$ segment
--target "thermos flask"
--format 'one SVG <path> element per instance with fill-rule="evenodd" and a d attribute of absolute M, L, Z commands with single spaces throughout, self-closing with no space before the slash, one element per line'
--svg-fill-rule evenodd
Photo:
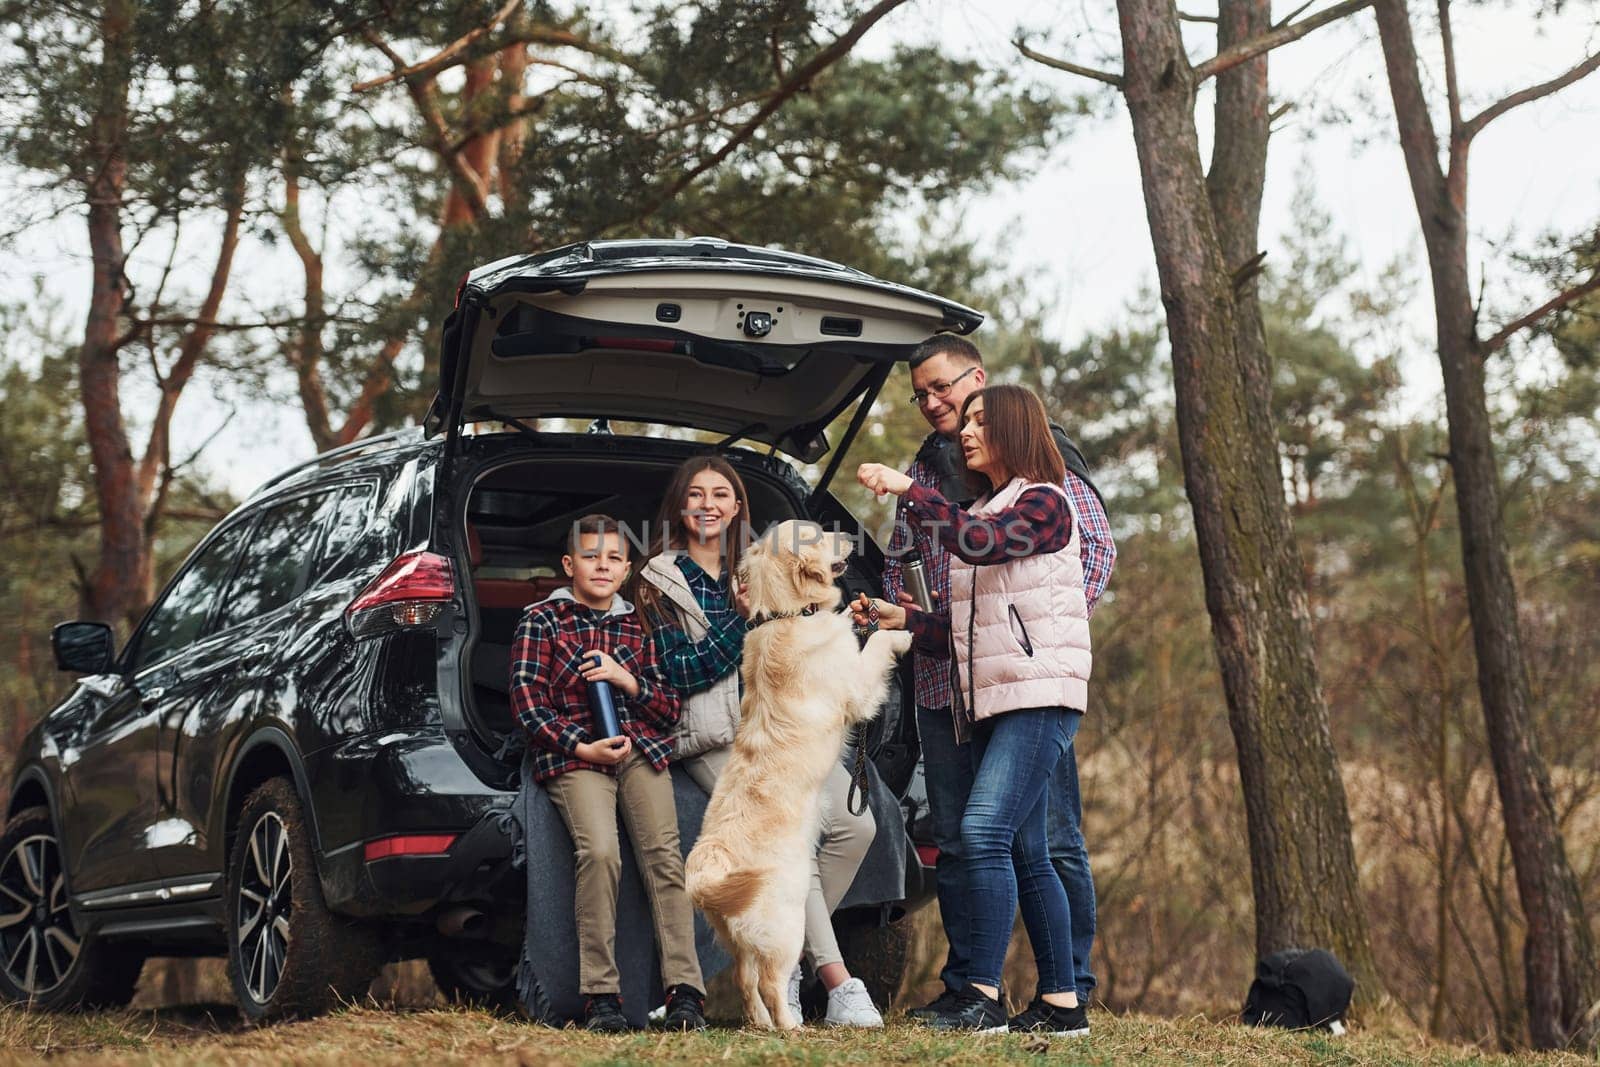
<path fill-rule="evenodd" d="M 609 682 L 602 680 L 588 682 L 588 702 L 597 727 L 600 733 L 596 740 L 621 736 L 622 731 L 613 688 Z M 590 666 L 598 666 L 601 660 L 596 655 L 591 661 Z"/>
<path fill-rule="evenodd" d="M 927 581 L 925 565 L 919 553 L 912 549 L 906 555 L 902 564 L 903 584 L 905 591 L 909 593 L 920 610 L 930 613 L 934 608 L 933 602 Z"/>

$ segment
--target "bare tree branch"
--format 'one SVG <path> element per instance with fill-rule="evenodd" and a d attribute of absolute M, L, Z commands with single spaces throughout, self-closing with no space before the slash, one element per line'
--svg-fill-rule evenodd
<path fill-rule="evenodd" d="M 1024 39 L 1019 37 L 1013 41 L 1013 45 L 1025 57 L 1033 61 L 1049 67 L 1108 84 L 1120 90 L 1123 86 L 1123 79 L 1121 75 L 1083 66 L 1039 53 L 1028 47 Z"/>
<path fill-rule="evenodd" d="M 1197 65 L 1193 69 L 1196 83 L 1229 70 L 1266 52 L 1298 39 L 1326 24 L 1345 17 L 1370 5 L 1374 0 L 1343 0 L 1333 6 L 1296 22 L 1280 26 L 1266 33 L 1219 52 L 1216 56 Z"/>
<path fill-rule="evenodd" d="M 1592 293 L 1600 291 L 1600 270 L 1586 281 L 1560 293 L 1535 309 L 1505 325 L 1484 343 L 1483 351 L 1486 355 L 1501 348 L 1511 336 L 1555 312 Z"/>
<path fill-rule="evenodd" d="M 1462 113 L 1452 28 L 1449 13 L 1450 0 L 1436 0 L 1441 32 L 1441 48 L 1443 55 L 1451 136 L 1454 141 L 1459 134 L 1462 126 Z"/>
<path fill-rule="evenodd" d="M 1183 11 L 1178 12 L 1180 20 L 1188 22 L 1201 23 L 1217 24 L 1219 20 L 1218 16 L 1197 14 Z"/>
<path fill-rule="evenodd" d="M 729 112 L 752 103 L 769 98 L 776 90 L 767 90 L 762 92 L 748 95 L 716 108 L 711 108 L 664 125 L 643 135 L 653 140 L 667 133 L 687 128 L 721 117 Z"/>
<path fill-rule="evenodd" d="M 162 468 L 170 466 L 170 422 L 179 400 L 216 331 L 206 323 L 214 320 L 229 283 L 246 198 L 246 177 L 240 172 L 229 195 L 228 211 L 218 254 L 208 291 L 202 302 L 196 322 L 180 340 L 177 359 L 160 385 L 160 395 L 144 454 L 137 467 L 137 485 L 141 500 L 151 501 L 157 475 Z M 164 492 L 156 496 L 146 516 L 154 519 L 165 500 Z"/>
<path fill-rule="evenodd" d="M 1288 25 L 1292 22 L 1307 10 L 1315 4 L 1316 0 L 1305 0 L 1307 1 L 1288 13 L 1278 22 L 1274 24 L 1273 28 L 1280 28 Z"/>
<path fill-rule="evenodd" d="M 419 113 L 432 134 L 434 148 L 454 179 L 451 187 L 466 201 L 474 216 L 481 217 L 488 213 L 488 182 L 469 165 L 461 152 L 452 148 L 453 139 L 438 104 L 436 82 L 432 76 L 405 78 L 405 86 Z M 363 32 L 364 38 L 387 57 L 398 71 L 405 66 L 403 59 L 376 31 L 368 27 Z"/>
<path fill-rule="evenodd" d="M 498 24 L 507 19 L 521 5 L 522 0 L 509 0 L 489 20 L 463 35 L 430 58 L 411 65 L 402 65 L 387 75 L 355 84 L 351 88 L 352 92 L 362 92 L 417 75 L 433 75 L 455 64 L 470 46 L 493 30 Z"/>
<path fill-rule="evenodd" d="M 755 115 L 734 132 L 719 149 L 683 173 L 641 211 L 634 218 L 646 218 L 664 205 L 670 202 L 701 175 L 717 166 L 737 148 L 755 134 L 770 116 L 780 108 L 787 99 L 807 88 L 818 75 L 845 56 L 868 30 L 890 12 L 907 0 L 880 0 L 846 31 L 804 63 L 774 90 Z M 608 231 L 617 229 L 622 223 L 608 227 Z"/>
<path fill-rule="evenodd" d="M 536 44 L 559 48 L 570 48 L 631 66 L 627 58 L 612 48 L 566 29 L 535 23 L 508 26 L 506 32 L 479 47 L 474 47 L 502 17 L 499 12 L 491 21 L 473 31 L 447 48 L 448 56 L 443 51 L 430 59 L 407 65 L 402 58 L 395 63 L 396 69 L 388 74 L 352 85 L 351 92 L 363 92 L 402 80 L 433 75 L 474 59 L 473 53 L 486 54 L 497 52 L 518 44 Z M 514 0 L 501 11 L 514 8 L 518 0 Z"/>
<path fill-rule="evenodd" d="M 1464 136 L 1469 140 L 1478 135 L 1488 124 L 1516 107 L 1541 99 L 1572 84 L 1600 68 L 1600 52 L 1597 52 L 1557 77 L 1512 94 L 1489 106 L 1464 125 Z"/>
<path fill-rule="evenodd" d="M 299 327 L 307 323 L 336 323 L 357 324 L 366 323 L 367 319 L 359 316 L 337 315 L 307 316 L 302 315 L 279 319 L 268 319 L 252 321 L 226 321 L 198 316 L 176 316 L 141 318 L 132 318 L 133 329 L 129 332 L 136 334 L 154 328 L 202 328 L 217 332 L 242 332 L 265 329 L 272 330 Z"/>

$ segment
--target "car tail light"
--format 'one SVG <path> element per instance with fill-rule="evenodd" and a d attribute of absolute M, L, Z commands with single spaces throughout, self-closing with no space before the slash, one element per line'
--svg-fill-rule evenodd
<path fill-rule="evenodd" d="M 437 620 L 456 593 L 452 562 L 447 557 L 426 551 L 416 551 L 401 555 L 364 589 L 345 611 L 345 621 L 353 637 L 362 638 L 402 629 L 430 626 Z"/>
<path fill-rule="evenodd" d="M 924 867 L 932 868 L 937 866 L 940 852 L 936 846 L 918 844 L 915 848 L 919 861 Z"/>
<path fill-rule="evenodd" d="M 427 835 L 395 835 L 366 842 L 364 849 L 365 862 L 402 855 L 439 855 L 447 853 L 457 838 L 457 834 L 431 834 Z"/>

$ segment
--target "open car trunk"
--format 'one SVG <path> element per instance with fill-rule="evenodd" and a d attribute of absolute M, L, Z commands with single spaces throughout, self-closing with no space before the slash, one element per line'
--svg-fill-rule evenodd
<path fill-rule="evenodd" d="M 575 519 L 594 512 L 611 515 L 640 537 L 660 545 L 660 532 L 654 523 L 660 495 L 679 459 L 663 459 L 655 463 L 637 457 L 581 460 L 565 455 L 507 460 L 481 473 L 467 498 L 465 539 L 472 590 L 477 612 L 470 666 L 474 727 L 493 739 L 520 735 L 509 705 L 509 663 L 514 631 L 526 607 L 571 584 L 560 566 L 567 536 Z M 798 514 L 802 505 L 781 484 L 745 474 L 756 530 Z M 641 561 L 637 544 L 629 550 L 635 566 Z"/>
<path fill-rule="evenodd" d="M 539 449 L 518 438 L 505 438 L 465 472 L 462 551 L 457 554 L 476 614 L 469 622 L 460 689 L 470 741 L 479 753 L 498 752 L 489 775 L 502 788 L 516 788 L 525 734 L 511 713 L 509 697 L 511 639 L 526 607 L 568 584 L 559 564 L 573 520 L 591 512 L 605 512 L 659 545 L 654 521 L 663 488 L 688 451 L 640 439 L 563 437 L 562 447 Z M 879 830 L 841 907 L 880 917 L 906 899 L 908 871 L 914 862 L 901 800 L 917 760 L 913 715 L 906 702 L 908 680 L 903 668 L 868 736 L 868 802 Z M 543 789 L 527 788 L 516 809 L 526 843 L 528 892 L 548 905 L 530 914 L 529 942 L 543 947 L 532 962 L 542 989 L 557 1013 L 576 1016 L 583 1004 L 574 972 L 554 963 L 576 954 L 571 904 L 575 889 L 569 856 L 571 845 L 564 825 Z M 774 462 L 737 449 L 728 455 L 745 482 L 755 531 L 787 518 L 807 517 L 853 530 L 853 522 L 829 499 L 809 502 L 804 485 Z M 655 967 L 649 914 L 629 852 L 625 849 L 618 943 L 625 1002 L 631 993 L 640 1025 L 644 1007 L 656 1002 L 647 982 Z M 682 848 L 693 847 L 709 798 L 680 767 L 672 770 Z M 881 557 L 871 549 L 855 553 L 841 582 L 847 594 L 876 590 Z M 708 978 L 728 964 L 702 917 L 696 916 L 697 947 Z M 600 455 L 576 452 L 587 440 Z"/>

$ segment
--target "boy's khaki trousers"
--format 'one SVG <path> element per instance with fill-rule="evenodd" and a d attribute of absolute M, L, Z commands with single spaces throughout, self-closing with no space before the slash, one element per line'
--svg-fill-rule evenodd
<path fill-rule="evenodd" d="M 621 849 L 616 819 L 619 807 L 646 889 L 654 921 L 663 982 L 666 987 L 683 984 L 705 991 L 695 949 L 693 911 L 685 889 L 684 870 L 670 773 L 656 770 L 635 748 L 620 765 L 616 776 L 589 770 L 569 771 L 543 783 L 564 819 L 576 849 L 576 919 L 579 947 L 579 988 L 584 995 L 620 993 L 614 950 Z"/>

